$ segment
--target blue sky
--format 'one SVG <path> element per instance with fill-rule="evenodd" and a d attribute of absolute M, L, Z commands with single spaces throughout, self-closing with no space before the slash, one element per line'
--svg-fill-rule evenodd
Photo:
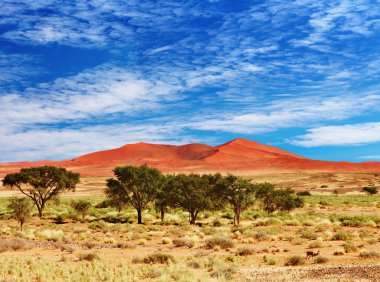
<path fill-rule="evenodd" d="M 89 152 L 116 147 L 129 143 L 140 142 L 180 144 L 198 142 L 216 145 L 237 137 L 247 138 L 282 148 L 315 159 L 361 161 L 380 160 L 380 1 L 370 0 L 320 0 L 270 1 L 228 0 L 180 1 L 108 0 L 66 1 L 50 0 L 2 0 L 0 12 L 0 162 L 10 161 L 71 158 Z"/>

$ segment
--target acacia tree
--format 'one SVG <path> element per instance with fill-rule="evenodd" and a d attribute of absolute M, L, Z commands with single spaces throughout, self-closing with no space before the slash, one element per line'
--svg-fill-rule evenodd
<path fill-rule="evenodd" d="M 22 198 L 14 197 L 9 200 L 8 209 L 10 209 L 12 214 L 15 219 L 19 222 L 21 231 L 22 231 L 24 223 L 28 220 L 31 216 L 32 205 L 29 199 L 24 197 Z"/>
<path fill-rule="evenodd" d="M 142 212 L 156 197 L 157 193 L 163 182 L 163 176 L 157 169 L 151 168 L 146 165 L 144 165 L 137 167 L 131 166 L 115 167 L 114 172 L 116 178 L 111 178 L 107 180 L 107 184 L 106 195 L 111 199 L 118 199 L 131 204 L 136 209 L 138 217 L 138 224 L 142 224 Z"/>
<path fill-rule="evenodd" d="M 175 205 L 176 196 L 175 194 L 175 190 L 171 188 L 170 182 L 173 176 L 169 175 L 165 176 L 164 176 L 162 184 L 157 191 L 156 197 L 154 202 L 156 210 L 160 213 L 161 222 L 165 221 L 164 220 L 165 214 L 168 210 L 170 207 L 174 207 Z"/>
<path fill-rule="evenodd" d="M 275 185 L 267 183 L 262 184 L 257 184 L 256 197 L 262 200 L 263 206 L 265 211 L 272 213 L 276 211 L 288 212 L 296 208 L 303 207 L 304 203 L 303 199 L 295 195 L 293 190 L 289 188 L 285 189 L 275 189 Z"/>
<path fill-rule="evenodd" d="M 215 187 L 215 192 L 220 197 L 222 201 L 227 202 L 232 208 L 234 212 L 234 220 L 233 224 L 235 226 L 240 224 L 240 216 L 242 212 L 254 204 L 255 200 L 255 186 L 249 181 L 237 176 L 229 175 L 220 179 Z"/>
<path fill-rule="evenodd" d="M 172 177 L 168 184 L 170 188 L 176 195 L 175 202 L 178 206 L 189 212 L 189 223 L 194 225 L 198 215 L 200 211 L 208 210 L 213 208 L 213 203 L 211 197 L 212 192 L 211 189 L 209 176 L 205 175 L 201 176 L 196 174 L 184 175 L 185 174 L 180 174 Z"/>
<path fill-rule="evenodd" d="M 22 193 L 31 199 L 36 206 L 38 211 L 39 217 L 42 217 L 45 206 L 48 201 L 55 198 L 64 191 L 75 190 L 75 186 L 80 182 L 80 175 L 66 170 L 65 168 L 59 168 L 51 166 L 45 166 L 41 167 L 22 168 L 18 173 L 7 174 L 3 180 L 3 186 L 16 187 Z"/>

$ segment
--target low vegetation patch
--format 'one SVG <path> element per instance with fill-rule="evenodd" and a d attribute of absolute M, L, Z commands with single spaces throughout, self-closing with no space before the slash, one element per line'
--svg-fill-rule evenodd
<path fill-rule="evenodd" d="M 346 253 L 356 252 L 357 250 L 357 248 L 355 244 L 351 241 L 346 241 L 348 242 L 345 242 L 344 246 L 343 246 Z"/>
<path fill-rule="evenodd" d="M 155 254 L 151 254 L 144 257 L 136 257 L 131 261 L 134 263 L 156 264 L 167 264 L 175 261 L 174 257 L 172 255 L 164 253 L 153 253 Z"/>
<path fill-rule="evenodd" d="M 330 260 L 326 257 L 320 256 L 318 256 L 314 259 L 314 263 L 319 264 L 323 264 L 328 262 Z"/>
<path fill-rule="evenodd" d="M 91 262 L 99 259 L 99 258 L 98 254 L 93 252 L 94 253 L 87 253 L 79 254 L 78 257 L 79 261 L 89 261 Z"/>
<path fill-rule="evenodd" d="M 22 239 L 18 238 L 13 238 L 11 239 L 4 239 L 0 241 L 0 253 L 8 251 L 20 251 L 30 249 L 32 246 L 26 241 Z"/>
<path fill-rule="evenodd" d="M 333 253 L 333 255 L 337 256 L 341 256 L 345 254 L 345 252 L 344 248 L 337 248 Z"/>
<path fill-rule="evenodd" d="M 216 247 L 217 246 L 223 249 L 227 249 L 232 248 L 236 245 L 232 239 L 225 237 L 214 237 L 209 239 L 208 239 L 206 243 L 207 247 L 212 248 Z"/>
<path fill-rule="evenodd" d="M 247 247 L 243 247 L 245 248 L 239 248 L 236 253 L 237 256 L 246 256 L 253 255 L 255 253 L 255 249 Z"/>
<path fill-rule="evenodd" d="M 296 266 L 305 264 L 305 258 L 301 256 L 295 255 L 296 256 L 292 256 L 287 259 L 285 263 L 285 266 Z"/>
<path fill-rule="evenodd" d="M 189 239 L 183 238 L 177 238 L 179 239 L 174 239 L 173 241 L 173 245 L 176 247 L 186 247 L 190 248 L 194 247 L 194 242 Z"/>
<path fill-rule="evenodd" d="M 374 251 L 362 251 L 361 253 L 360 251 L 359 257 L 367 259 L 374 258 L 379 258 L 380 256 L 380 254 L 378 252 Z"/>

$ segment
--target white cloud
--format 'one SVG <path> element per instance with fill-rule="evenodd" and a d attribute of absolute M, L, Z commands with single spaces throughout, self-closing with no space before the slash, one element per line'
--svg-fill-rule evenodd
<path fill-rule="evenodd" d="M 56 44 L 82 48 L 103 48 L 116 56 L 111 58 L 116 60 L 93 69 L 85 70 L 75 75 L 44 83 L 20 92 L 2 91 L 0 98 L 0 127 L 4 131 L 0 138 L 0 155 L 13 159 L 33 159 L 52 156 L 54 151 L 58 156 L 70 156 L 104 148 L 99 143 L 112 147 L 133 141 L 148 140 L 171 141 L 164 135 L 175 131 L 175 140 L 180 140 L 186 129 L 227 131 L 237 133 L 254 133 L 269 132 L 284 128 L 298 127 L 307 128 L 329 122 L 359 116 L 368 111 L 374 112 L 379 110 L 379 71 L 380 61 L 376 61 L 378 51 L 367 50 L 372 46 L 364 40 L 380 29 L 379 21 L 375 19 L 380 8 L 366 0 L 350 1 L 327 1 L 299 0 L 286 2 L 275 0 L 261 1 L 242 11 L 226 12 L 207 4 L 214 1 L 140 1 L 102 0 L 76 1 L 64 4 L 57 0 L 5 0 L 0 11 L 0 24 L 10 28 L 0 37 L 17 44 L 40 45 L 54 49 Z M 5 84 L 12 84 L 32 72 L 30 68 L 18 68 L 25 61 L 20 57 L 13 57 L 13 64 L 6 60 L 3 67 L 0 53 L 0 81 L 4 78 Z M 100 123 L 124 123 L 131 122 L 131 135 L 111 135 L 118 127 L 100 127 Z M 161 120 L 161 127 L 147 121 L 145 129 L 137 128 L 134 121 L 146 118 Z M 205 18 L 211 23 L 200 29 L 197 20 Z M 178 121 L 175 127 L 171 121 L 159 119 L 165 114 Z M 156 136 L 150 126 L 160 132 Z M 53 145 L 42 144 L 44 139 Z M 84 126 L 87 122 L 98 126 Z M 293 48 L 307 45 L 311 48 Z M 325 97 L 331 92 L 335 97 Z M 15 144 L 12 148 L 7 140 Z M 120 140 L 114 143 L 111 138 Z"/>
<path fill-rule="evenodd" d="M 260 66 L 257 66 L 253 64 L 243 64 L 242 67 L 243 70 L 249 72 L 260 72 L 264 70 L 264 68 Z"/>
<path fill-rule="evenodd" d="M 380 142 L 380 122 L 370 122 L 372 123 L 353 124 L 334 126 L 325 126 L 309 129 L 307 134 L 299 136 L 294 139 L 289 141 L 292 144 L 304 147 L 331 146 L 354 145 L 368 144 L 378 142 Z"/>
<path fill-rule="evenodd" d="M 180 130 L 175 124 L 171 125 L 156 125 L 114 124 L 112 125 L 89 126 L 58 129 L 54 128 L 22 130 L 15 130 L 6 132 L 2 128 L 0 132 L 3 136 L 6 135 L 6 138 L 0 138 L 0 147 L 5 148 L 0 157 L 0 161 L 11 161 L 52 159 L 58 160 L 77 157 L 84 154 L 100 150 L 111 149 L 130 143 L 135 143 L 143 141 L 153 143 L 176 144 L 180 144 L 198 141 L 200 140 L 191 136 L 181 137 Z"/>
<path fill-rule="evenodd" d="M 152 110 L 160 107 L 160 103 L 165 101 L 175 99 L 173 92 L 175 87 L 161 83 L 140 78 L 136 75 L 129 72 L 128 69 L 109 66 L 101 66 L 96 69 L 88 70 L 71 77 L 58 79 L 51 83 L 44 83 L 35 88 L 26 89 L 23 94 L 7 94 L 0 96 L 0 125 L 4 127 L 40 123 L 51 123 L 63 121 L 84 120 L 95 116 L 100 117 L 120 113 L 127 116 L 135 115 L 137 112 Z"/>
<path fill-rule="evenodd" d="M 368 156 L 363 156 L 358 158 L 358 159 L 371 160 L 380 160 L 380 155 L 370 155 Z"/>
<path fill-rule="evenodd" d="M 379 12 L 379 6 L 372 6 L 369 1 L 365 0 L 352 1 L 346 0 L 340 0 L 338 1 L 329 1 L 323 8 L 316 11 L 310 16 L 309 24 L 312 30 L 309 33 L 306 38 L 300 39 L 295 39 L 290 41 L 296 46 L 308 46 L 315 49 L 323 51 L 331 51 L 330 45 L 331 40 L 328 37 L 334 38 L 336 33 L 343 32 L 355 35 L 360 35 L 367 36 L 371 34 L 376 27 L 374 23 Z"/>
<path fill-rule="evenodd" d="M 147 52 L 148 54 L 152 55 L 158 53 L 165 52 L 163 51 L 168 51 L 174 48 L 173 47 L 173 46 L 168 45 L 166 46 L 165 46 L 153 49 Z"/>
<path fill-rule="evenodd" d="M 8 87 L 15 84 L 25 83 L 28 78 L 35 76 L 42 73 L 42 68 L 38 65 L 39 61 L 39 57 L 34 57 L 24 54 L 11 53 L 11 54 L 0 51 L 0 87 Z"/>
<path fill-rule="evenodd" d="M 230 132 L 251 134 L 275 131 L 282 128 L 299 127 L 307 127 L 318 122 L 343 120 L 348 118 L 357 116 L 363 113 L 376 110 L 380 105 L 380 95 L 368 95 L 363 97 L 351 96 L 343 96 L 324 98 L 294 98 L 272 101 L 269 105 L 248 110 L 244 114 L 232 115 L 228 113 L 223 113 L 216 117 L 210 116 L 199 121 L 194 121 L 193 127 L 203 130 L 217 130 Z"/>

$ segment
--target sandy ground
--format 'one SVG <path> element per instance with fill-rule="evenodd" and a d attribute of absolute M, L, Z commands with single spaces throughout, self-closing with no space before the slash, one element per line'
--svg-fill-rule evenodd
<path fill-rule="evenodd" d="M 276 184 L 280 188 L 285 188 L 289 187 L 294 189 L 297 191 L 309 191 L 314 194 L 329 194 L 333 193 L 344 194 L 355 194 L 360 193 L 362 188 L 366 186 L 371 186 L 380 187 L 380 174 L 368 173 L 333 173 L 311 172 L 298 172 L 296 173 L 260 173 L 243 176 L 252 179 L 256 182 L 268 182 Z M 70 192 L 63 195 L 66 197 L 78 197 L 99 195 L 103 195 L 103 192 L 106 187 L 105 185 L 107 177 L 81 177 L 81 183 L 77 185 L 75 193 Z M 0 197 L 7 197 L 17 195 L 20 193 L 16 190 L 4 189 L 0 189 Z"/>

